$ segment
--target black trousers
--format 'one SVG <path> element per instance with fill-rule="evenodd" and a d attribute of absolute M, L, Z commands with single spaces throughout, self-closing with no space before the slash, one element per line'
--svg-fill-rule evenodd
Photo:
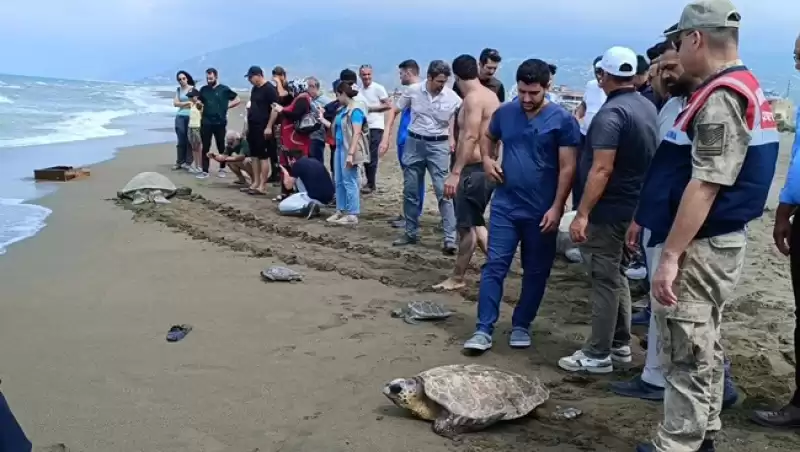
<path fill-rule="evenodd" d="M 384 133 L 384 129 L 370 129 L 369 151 L 370 157 L 370 162 L 364 164 L 366 178 L 367 180 L 367 187 L 374 190 L 376 187 L 376 179 L 378 167 L 379 154 L 378 150 Z"/>
<path fill-rule="evenodd" d="M 790 238 L 790 268 L 795 305 L 796 320 L 794 333 L 795 355 L 795 381 L 796 387 L 794 395 L 790 403 L 796 407 L 800 407 L 800 216 L 796 214 L 792 226 Z"/>
<path fill-rule="evenodd" d="M 210 151 L 212 138 L 214 139 L 218 153 L 221 154 L 225 152 L 225 146 L 226 124 L 202 124 L 200 129 L 202 148 L 202 171 L 209 172 L 210 160 L 207 155 Z M 220 162 L 220 169 L 225 168 L 225 162 Z"/>

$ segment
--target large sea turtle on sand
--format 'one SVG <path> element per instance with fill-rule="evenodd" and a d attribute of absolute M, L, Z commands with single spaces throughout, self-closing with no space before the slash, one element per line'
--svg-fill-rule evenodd
<path fill-rule="evenodd" d="M 153 202 L 159 204 L 163 204 L 170 203 L 168 199 L 176 195 L 186 195 L 191 194 L 191 188 L 185 187 L 177 188 L 169 179 L 163 175 L 155 172 L 142 172 L 133 177 L 117 194 L 118 198 L 123 199 L 132 199 L 134 206 L 148 202 Z"/>
<path fill-rule="evenodd" d="M 419 418 L 433 422 L 433 432 L 446 437 L 452 437 L 458 434 L 481 430 L 499 421 L 516 419 L 529 414 L 549 398 L 549 390 L 535 377 L 528 377 L 508 371 L 477 364 L 456 364 L 432 368 L 413 377 L 395 379 L 384 385 L 383 392 L 396 406 L 409 410 Z M 578 417 L 579 410 L 570 409 L 566 414 L 554 416 L 561 419 Z"/>

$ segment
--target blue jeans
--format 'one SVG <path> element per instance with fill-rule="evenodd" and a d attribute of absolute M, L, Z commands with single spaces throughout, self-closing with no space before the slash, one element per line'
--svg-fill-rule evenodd
<path fill-rule="evenodd" d="M 325 141 L 323 140 L 312 139 L 310 143 L 309 157 L 315 159 L 324 164 L 324 159 Z"/>
<path fill-rule="evenodd" d="M 424 204 L 425 188 L 425 180 L 424 176 L 419 179 L 419 191 L 418 189 L 419 196 L 419 208 L 420 206 L 418 217 L 422 214 L 422 208 Z M 397 147 L 397 154 L 399 163 L 402 170 L 405 170 L 405 167 L 403 163 L 403 155 L 405 144 L 405 142 L 401 143 L 398 142 Z"/>
<path fill-rule="evenodd" d="M 176 165 L 187 164 L 191 164 L 193 161 L 193 156 L 191 147 L 188 139 L 189 123 L 190 118 L 187 116 L 175 115 L 175 130 L 177 138 L 177 143 L 176 148 L 177 152 Z"/>
<path fill-rule="evenodd" d="M 346 214 L 358 215 L 360 212 L 360 181 L 359 170 L 357 165 L 350 168 L 346 168 L 346 151 L 339 150 L 339 152 L 335 152 L 336 173 L 335 182 L 335 187 L 336 209 Z"/>
<path fill-rule="evenodd" d="M 32 449 L 32 445 L 17 421 L 10 408 L 2 392 L 0 392 L 0 451 L 5 452 L 30 452 Z"/>
<path fill-rule="evenodd" d="M 434 142 L 419 140 L 409 136 L 404 147 L 402 158 L 404 184 L 403 191 L 404 201 L 403 205 L 405 221 L 405 233 L 409 238 L 418 238 L 419 220 L 422 205 L 419 193 L 420 185 L 424 185 L 425 171 L 430 174 L 443 223 L 445 244 L 455 244 L 456 238 L 456 225 L 454 209 L 452 200 L 444 198 L 444 182 L 449 173 L 449 163 L 450 153 L 448 141 Z"/>
<path fill-rule="evenodd" d="M 539 225 L 541 219 L 515 219 L 492 208 L 490 215 L 488 233 L 488 255 L 482 271 L 479 290 L 477 330 L 486 334 L 491 335 L 499 315 L 500 304 L 503 296 L 503 283 L 516 252 L 517 246 L 521 241 L 521 262 L 523 271 L 522 288 L 519 301 L 514 310 L 512 320 L 512 327 L 528 331 L 538 311 L 556 253 L 556 232 L 543 234 Z"/>

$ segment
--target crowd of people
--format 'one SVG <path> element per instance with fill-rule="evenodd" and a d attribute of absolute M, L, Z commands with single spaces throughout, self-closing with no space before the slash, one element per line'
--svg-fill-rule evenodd
<path fill-rule="evenodd" d="M 719 337 L 723 311 L 741 275 L 747 241 L 746 224 L 762 215 L 778 157 L 778 134 L 772 112 L 754 75 L 744 65 L 738 55 L 740 15 L 730 0 L 694 0 L 683 11 L 678 23 L 664 31 L 665 38 L 641 55 L 626 47 L 611 47 L 592 62 L 595 78 L 587 83 L 582 104 L 574 113 L 549 99 L 555 66 L 539 59 L 525 60 L 515 71 L 517 98 L 505 103 L 505 88 L 496 76 L 502 59 L 498 50 L 485 48 L 478 56 L 460 55 L 451 62 L 433 60 L 422 77 L 416 60 L 404 60 L 397 66 L 403 91 L 395 100 L 373 79 L 371 66 L 343 70 L 332 86 L 336 99 L 325 98 L 317 78 L 287 81 L 285 69 L 276 66 L 268 80 L 260 67 L 252 66 L 246 75 L 252 86 L 244 131 L 226 131 L 226 111 L 239 103 L 237 95 L 219 82 L 216 70 L 207 70 L 207 84 L 197 91 L 188 73 L 179 71 L 176 98 L 177 166 L 207 178 L 211 159 L 229 167 L 244 193 L 263 197 L 268 183 L 281 183 L 280 213 L 316 217 L 328 203 L 336 206 L 328 223 L 357 225 L 361 199 L 376 190 L 378 164 L 394 143 L 403 173 L 402 213 L 390 223 L 401 231 L 392 246 L 413 246 L 417 241 L 428 173 L 441 217 L 443 254 L 456 256 L 453 274 L 434 288 L 451 291 L 463 287 L 469 263 L 477 246 L 487 255 L 481 271 L 476 330 L 463 347 L 477 354 L 490 350 L 503 294 L 503 284 L 519 245 L 523 272 L 521 293 L 513 314 L 509 343 L 514 348 L 531 347 L 531 332 L 557 251 L 557 232 L 571 196 L 573 216 L 569 229 L 572 256 L 586 264 L 591 280 L 592 331 L 581 349 L 557 362 L 568 372 L 611 373 L 616 363 L 631 363 L 631 323 L 648 326 L 646 363 L 641 376 L 611 385 L 620 396 L 663 401 L 664 417 L 651 441 L 638 446 L 637 451 L 713 451 L 715 436 L 721 430 L 720 411 L 739 399 Z M 800 298 L 800 252 L 790 244 L 800 228 L 789 220 L 800 200 L 799 176 L 786 183 L 776 216 L 775 239 L 780 250 L 791 257 L 795 293 Z M 651 299 L 639 312 L 633 313 L 625 262 L 640 253 Z M 781 410 L 755 412 L 754 421 L 770 427 L 800 427 L 800 392 Z M 329 172 L 324 163 L 324 148 L 330 148 Z M 795 46 L 795 62 L 800 61 L 800 39 Z M 213 137 L 218 151 L 210 151 Z M 484 212 L 491 205 L 487 224 Z"/>

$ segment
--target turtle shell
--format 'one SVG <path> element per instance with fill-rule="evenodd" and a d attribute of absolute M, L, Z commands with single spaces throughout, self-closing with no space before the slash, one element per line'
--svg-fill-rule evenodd
<path fill-rule="evenodd" d="M 449 317 L 452 313 L 441 304 L 429 301 L 415 301 L 409 303 L 407 306 L 409 315 L 416 319 L 426 320 L 441 319 Z"/>
<path fill-rule="evenodd" d="M 425 393 L 428 397 L 455 415 L 477 420 L 487 419 L 502 415 L 501 420 L 511 420 L 527 415 L 549 398 L 549 392 L 537 377 L 527 377 L 516 373 L 478 364 L 458 364 L 432 368 L 417 375 L 423 380 Z"/>
<path fill-rule="evenodd" d="M 153 172 L 142 172 L 133 177 L 120 191 L 123 195 L 129 195 L 138 190 L 161 190 L 165 196 L 169 196 L 176 191 L 176 186 L 165 176 L 159 173 Z"/>
<path fill-rule="evenodd" d="M 285 267 L 278 266 L 274 266 L 267 269 L 261 272 L 262 278 L 269 281 L 298 281 L 302 280 L 302 275 L 295 271 Z"/>

